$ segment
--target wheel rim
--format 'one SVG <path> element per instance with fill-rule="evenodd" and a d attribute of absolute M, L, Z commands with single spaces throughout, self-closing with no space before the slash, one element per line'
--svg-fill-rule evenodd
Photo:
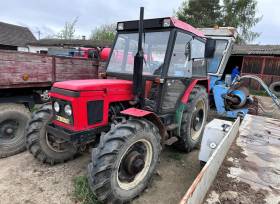
<path fill-rule="evenodd" d="M 153 155 L 152 146 L 150 142 L 146 139 L 142 139 L 135 142 L 128 147 L 122 156 L 120 161 L 118 165 L 117 178 L 118 185 L 123 189 L 125 190 L 129 190 L 135 188 L 146 176 L 149 170 L 152 160 Z"/>
<path fill-rule="evenodd" d="M 4 120 L 4 121 L 0 123 L 0 140 L 5 140 L 3 141 L 11 140 L 15 138 L 17 134 L 19 125 L 18 121 L 11 119 L 7 120 Z"/>
<path fill-rule="evenodd" d="M 52 150 L 59 153 L 67 152 L 68 151 L 67 146 L 67 142 L 61 139 L 56 137 L 49 133 L 46 133 L 46 142 L 48 147 Z"/>
<path fill-rule="evenodd" d="M 199 139 L 200 136 L 205 122 L 206 116 L 206 111 L 205 113 L 206 106 L 205 102 L 202 100 L 200 100 L 196 105 L 192 118 L 191 129 L 191 137 L 194 141 L 198 139 Z"/>

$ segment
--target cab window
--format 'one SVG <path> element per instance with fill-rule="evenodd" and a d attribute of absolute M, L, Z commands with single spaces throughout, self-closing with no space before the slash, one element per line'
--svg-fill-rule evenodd
<path fill-rule="evenodd" d="M 173 50 L 171 59 L 168 71 L 168 76 L 179 77 L 184 77 L 189 76 L 191 75 L 191 71 L 192 63 L 190 59 L 190 52 L 187 51 L 189 51 L 191 46 L 192 36 L 189 35 L 184 33 L 178 32 L 177 35 Z"/>

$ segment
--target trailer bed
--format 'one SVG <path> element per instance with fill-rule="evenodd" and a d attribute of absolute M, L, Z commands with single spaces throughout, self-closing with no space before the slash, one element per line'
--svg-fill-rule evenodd
<path fill-rule="evenodd" d="M 280 120 L 260 116 L 246 115 L 240 127 L 238 136 L 231 146 L 229 151 L 219 170 L 215 179 L 204 202 L 208 204 L 213 203 L 248 203 L 257 204 L 259 203 L 280 204 Z"/>
<path fill-rule="evenodd" d="M 262 204 L 266 203 L 271 204 L 280 204 L 280 120 L 261 116 L 255 116 L 247 114 L 240 125 L 240 117 L 236 120 L 227 134 L 222 140 L 209 159 L 181 200 L 179 204 L 215 204 L 219 203 L 224 204 Z"/>

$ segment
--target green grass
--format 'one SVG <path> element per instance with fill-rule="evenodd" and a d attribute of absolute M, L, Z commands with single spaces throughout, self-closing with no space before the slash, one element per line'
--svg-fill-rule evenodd
<path fill-rule="evenodd" d="M 182 159 L 182 154 L 181 154 L 177 152 L 170 152 L 168 155 L 169 158 L 174 160 L 181 161 Z"/>
<path fill-rule="evenodd" d="M 74 192 L 73 192 L 75 200 L 82 204 L 101 204 L 97 199 L 96 197 L 91 190 L 89 186 L 89 184 L 86 176 L 79 176 L 74 179 Z"/>

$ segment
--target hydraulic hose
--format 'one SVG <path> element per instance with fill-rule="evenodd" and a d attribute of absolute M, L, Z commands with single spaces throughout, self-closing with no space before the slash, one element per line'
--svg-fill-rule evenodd
<path fill-rule="evenodd" d="M 254 75 L 246 75 L 237 77 L 236 81 L 241 81 L 243 79 L 251 79 L 255 80 L 263 87 L 266 92 L 272 99 L 279 109 L 280 109 L 280 102 L 276 95 L 272 92 L 262 79 Z"/>

